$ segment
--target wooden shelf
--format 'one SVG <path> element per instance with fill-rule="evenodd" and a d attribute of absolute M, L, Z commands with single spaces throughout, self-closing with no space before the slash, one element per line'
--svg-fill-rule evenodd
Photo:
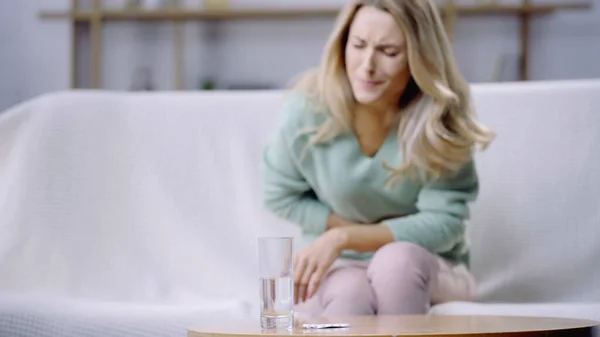
<path fill-rule="evenodd" d="M 339 13 L 340 8 L 320 9 L 298 9 L 276 10 L 254 9 L 255 10 L 229 9 L 218 10 L 214 9 L 196 10 L 175 8 L 171 9 L 150 10 L 138 9 L 113 10 L 103 9 L 102 0 L 92 0 L 92 10 L 82 10 L 79 5 L 80 0 L 71 0 L 70 11 L 43 11 L 39 14 L 42 19 L 53 20 L 65 20 L 71 23 L 73 32 L 71 44 L 72 59 L 71 64 L 72 88 L 79 88 L 79 53 L 76 44 L 80 34 L 79 26 L 90 26 L 91 46 L 91 87 L 98 89 L 102 87 L 101 73 L 102 39 L 103 25 L 110 21 L 167 21 L 174 22 L 173 51 L 175 73 L 173 79 L 174 89 L 179 90 L 183 89 L 183 29 L 181 23 L 187 21 L 248 20 L 252 19 L 265 20 L 279 20 L 324 17 L 333 18 Z M 532 16 L 549 14 L 563 10 L 585 10 L 591 8 L 592 1 L 582 4 L 534 5 L 531 0 L 522 0 L 522 4 L 518 6 L 488 5 L 456 6 L 454 0 L 446 0 L 445 4 L 440 7 L 440 12 L 444 20 L 444 26 L 450 38 L 452 38 L 456 18 L 466 16 L 487 16 L 506 15 L 517 16 L 520 20 L 521 59 L 519 68 L 520 80 L 528 80 L 529 56 L 529 32 L 530 20 Z M 180 0 L 174 0 L 177 5 Z"/>
<path fill-rule="evenodd" d="M 109 21 L 128 20 L 167 21 L 214 20 L 272 19 L 286 19 L 316 17 L 332 17 L 338 14 L 339 9 L 302 10 L 297 9 L 283 10 L 182 10 L 103 10 L 97 13 L 92 12 L 44 11 L 39 16 L 44 19 L 71 19 L 77 21 L 90 21 L 94 15 L 98 15 L 100 19 Z M 456 14 L 460 16 L 490 15 L 548 14 L 560 10 L 567 10 L 586 9 L 590 8 L 590 4 L 566 4 L 561 5 L 497 6 L 461 6 L 454 9 Z"/>
<path fill-rule="evenodd" d="M 168 21 L 212 20 L 260 19 L 283 19 L 296 18 L 317 17 L 322 16 L 329 17 L 334 15 L 335 11 L 322 10 L 322 11 L 307 10 L 287 11 L 267 11 L 251 10 L 239 11 L 225 10 L 219 11 L 213 10 L 209 11 L 195 10 L 107 10 L 96 13 L 104 20 L 110 21 L 127 20 Z M 83 21 L 90 20 L 93 14 L 90 12 L 42 12 L 41 17 L 45 19 L 73 19 L 77 21 Z"/>

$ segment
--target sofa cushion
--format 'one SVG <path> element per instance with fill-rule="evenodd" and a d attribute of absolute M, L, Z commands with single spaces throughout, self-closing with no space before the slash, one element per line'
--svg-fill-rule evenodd
<path fill-rule="evenodd" d="M 153 336 L 176 337 L 185 336 L 187 328 L 194 325 L 245 319 L 249 318 L 247 305 L 235 301 L 225 302 L 208 302 L 191 305 L 158 305 L 80 300 L 40 294 L 12 294 L 0 292 L 0 336 L 27 337 L 52 336 L 69 337 L 144 337 Z"/>
<path fill-rule="evenodd" d="M 507 316 L 524 316 L 547 317 L 554 317 L 580 319 L 588 319 L 600 322 L 600 303 L 582 303 L 578 304 L 558 303 L 543 303 L 545 304 L 523 303 L 518 304 L 512 303 L 484 303 L 462 302 L 450 302 L 431 307 L 430 314 L 436 315 L 484 315 Z"/>

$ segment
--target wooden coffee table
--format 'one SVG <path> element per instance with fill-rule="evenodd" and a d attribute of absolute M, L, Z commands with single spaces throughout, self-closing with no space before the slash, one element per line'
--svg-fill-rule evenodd
<path fill-rule="evenodd" d="M 321 319 L 299 320 L 295 328 L 289 331 L 285 330 L 261 330 L 259 319 L 249 322 L 234 322 L 194 327 L 188 330 L 188 337 L 227 337 L 302 336 L 310 337 L 325 336 L 351 337 L 358 336 L 365 337 L 427 336 L 448 337 L 464 336 L 509 337 L 552 337 L 557 336 L 582 337 L 594 336 L 599 323 L 594 321 L 573 319 L 534 317 L 465 316 L 361 316 L 359 317 L 341 317 L 337 319 Z M 302 329 L 299 325 L 303 323 L 349 323 L 351 327 L 342 329 L 323 329 L 316 330 Z"/>

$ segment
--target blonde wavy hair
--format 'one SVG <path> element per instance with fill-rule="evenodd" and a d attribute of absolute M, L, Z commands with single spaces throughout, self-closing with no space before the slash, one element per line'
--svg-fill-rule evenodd
<path fill-rule="evenodd" d="M 457 66 L 435 2 L 431 0 L 353 0 L 340 12 L 334 29 L 326 46 L 319 68 L 303 74 L 295 84 L 296 89 L 304 91 L 311 100 L 328 111 L 328 117 L 315 133 L 308 145 L 324 142 L 352 129 L 353 110 L 356 105 L 345 68 L 345 49 L 351 24 L 358 10 L 363 6 L 373 6 L 391 14 L 404 32 L 407 40 L 408 63 L 412 77 L 399 103 L 400 119 L 398 133 L 398 138 L 404 160 L 399 167 L 393 168 L 384 163 L 385 167 L 391 171 L 390 179 L 394 181 L 407 175 L 421 179 L 437 179 L 457 171 L 471 160 L 474 148 L 478 143 L 483 149 L 494 139 L 494 134 L 476 120 L 470 97 L 469 86 Z"/>

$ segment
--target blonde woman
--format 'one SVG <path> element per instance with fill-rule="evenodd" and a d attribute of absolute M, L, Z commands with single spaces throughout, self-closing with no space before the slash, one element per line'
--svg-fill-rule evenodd
<path fill-rule="evenodd" d="M 492 140 L 492 133 L 477 121 L 472 110 L 468 86 L 457 67 L 434 0 L 354 0 L 342 11 L 326 48 L 320 68 L 304 75 L 285 103 L 281 123 L 273 139 L 265 149 L 263 160 L 264 202 L 269 209 L 281 217 L 299 225 L 308 244 L 294 256 L 295 298 L 297 312 L 313 315 L 425 314 L 432 303 L 454 300 L 469 300 L 473 296 L 475 284 L 467 268 L 469 253 L 465 240 L 465 221 L 469 215 L 468 203 L 476 199 L 479 184 L 472 156 L 476 145 L 486 146 Z"/>

